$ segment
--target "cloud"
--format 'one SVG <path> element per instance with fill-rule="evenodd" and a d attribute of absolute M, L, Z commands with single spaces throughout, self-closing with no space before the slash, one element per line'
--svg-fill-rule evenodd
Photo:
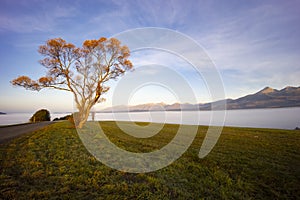
<path fill-rule="evenodd" d="M 299 32 L 295 22 L 300 20 L 300 16 L 295 11 L 294 5 L 288 4 L 277 4 L 266 3 L 254 6 L 232 14 L 222 18 L 208 34 L 204 33 L 196 38 L 197 40 L 206 47 L 207 52 L 216 64 L 218 69 L 222 71 L 223 78 L 227 84 L 256 86 L 261 87 L 261 85 L 272 85 L 276 86 L 290 84 L 300 85 L 299 79 L 295 79 L 295 75 L 300 73 L 299 63 L 300 59 L 299 55 L 300 53 L 299 49 L 300 39 L 295 36 L 295 32 Z"/>
<path fill-rule="evenodd" d="M 264 86 L 268 86 L 281 88 L 286 85 L 300 85 L 299 79 L 300 73 L 300 41 L 299 12 L 300 2 L 294 0 L 283 2 L 275 0 L 241 2 L 237 1 L 185 1 L 178 0 L 162 1 L 158 0 L 148 1 L 136 1 L 130 0 L 126 1 L 84 1 L 12 0 L 2 0 L 0 8 L 0 34 L 4 36 L 1 41 L 2 58 L 6 58 L 0 67 L 12 65 L 14 60 L 22 60 L 22 65 L 26 66 L 39 59 L 36 52 L 37 47 L 49 38 L 61 37 L 80 46 L 84 39 L 98 38 L 102 36 L 108 37 L 128 29 L 148 27 L 159 27 L 168 28 L 183 33 L 196 40 L 213 61 L 220 72 L 225 83 L 228 98 L 233 96 L 237 97 L 259 89 Z M 171 52 L 156 49 L 132 52 L 132 60 L 136 66 L 159 64 L 168 66 L 181 74 L 190 81 L 194 88 L 198 88 L 198 84 L 194 69 L 179 55 L 184 55 L 188 60 L 193 59 L 203 67 L 210 59 L 203 59 L 203 55 L 196 51 L 194 46 L 187 45 L 186 41 L 182 40 L 175 42 L 172 34 L 163 38 L 151 38 L 153 45 L 161 44 L 163 49 L 175 51 Z M 21 69 L 10 69 L 12 72 L 4 72 L 9 75 L 17 73 Z M 27 74 L 35 74 L 37 70 L 29 70 Z M 125 39 L 123 44 L 127 44 Z M 155 73 L 150 71 L 146 73 Z"/>
<path fill-rule="evenodd" d="M 93 35 L 100 31 L 115 34 L 119 32 L 134 28 L 153 27 L 159 27 L 170 28 L 175 30 L 180 29 L 186 25 L 186 24 L 190 25 L 190 15 L 191 9 L 195 10 L 194 6 L 196 6 L 197 1 L 191 1 L 183 4 L 182 1 L 162 1 L 158 0 L 150 1 L 134 1 L 130 0 L 125 3 L 122 1 L 113 0 L 115 1 L 111 1 L 111 5 L 105 10 L 101 10 L 98 14 L 91 17 L 88 23 L 95 28 L 92 32 Z"/>
<path fill-rule="evenodd" d="M 262 57 L 269 56 L 288 55 L 296 38 L 289 38 L 290 30 L 293 29 L 293 23 L 286 23 L 293 19 L 298 18 L 300 21 L 300 16 L 291 15 L 287 14 L 284 10 L 278 6 L 267 5 L 263 5 L 251 9 L 245 10 L 241 15 L 235 16 L 231 16 L 222 20 L 222 23 L 213 30 L 211 34 L 207 35 L 200 39 L 201 43 L 204 43 L 211 55 L 215 58 L 216 62 L 223 63 L 223 66 L 231 64 L 235 65 L 240 64 L 246 68 L 249 68 L 245 64 L 251 60 L 253 61 L 262 59 Z M 237 64 L 236 61 L 240 61 Z"/>
<path fill-rule="evenodd" d="M 67 18 L 74 16 L 76 12 L 76 8 L 71 5 L 66 6 L 59 4 L 54 4 L 47 1 L 21 1 L 17 3 L 13 1 L 11 2 L 8 1 L 2 6 L 7 9 L 1 9 L 0 20 L 0 31 L 9 31 L 19 33 L 30 33 L 38 31 L 39 32 L 45 32 L 54 31 L 59 24 L 60 19 Z"/>

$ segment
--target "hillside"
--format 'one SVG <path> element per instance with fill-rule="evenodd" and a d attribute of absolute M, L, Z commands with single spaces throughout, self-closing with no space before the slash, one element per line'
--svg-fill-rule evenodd
<path fill-rule="evenodd" d="M 247 95 L 243 97 L 236 99 L 226 99 L 226 108 L 230 110 L 231 109 L 246 109 L 267 108 L 273 108 L 292 107 L 296 107 L 300 106 L 300 87 L 287 87 L 281 90 L 277 90 L 269 87 L 265 87 L 265 88 L 261 90 L 254 94 Z M 211 104 L 212 103 L 206 103 L 208 104 L 199 105 L 201 111 L 202 110 L 210 110 Z M 219 102 L 213 102 L 217 104 Z"/>
<path fill-rule="evenodd" d="M 157 111 L 165 111 L 194 110 L 210 110 L 213 103 L 215 109 L 219 110 L 223 109 L 223 102 L 226 101 L 226 109 L 230 110 L 233 109 L 246 109 L 269 108 L 296 107 L 300 107 L 300 87 L 287 87 L 281 90 L 274 89 L 269 87 L 264 88 L 256 93 L 247 95 L 243 97 L 236 99 L 228 99 L 202 104 L 191 104 L 187 103 L 183 104 L 176 103 L 170 105 L 162 103 L 156 103 L 144 104 L 133 106 L 118 106 L 102 110 L 101 112 L 128 112 Z"/>
<path fill-rule="evenodd" d="M 228 102 L 227 109 L 241 109 L 262 108 L 270 108 L 291 107 L 295 107 L 300 106 L 300 87 L 287 87 L 281 90 L 271 89 L 273 88 L 267 87 L 262 90 L 254 94 L 248 95 L 244 97 L 234 100 Z"/>

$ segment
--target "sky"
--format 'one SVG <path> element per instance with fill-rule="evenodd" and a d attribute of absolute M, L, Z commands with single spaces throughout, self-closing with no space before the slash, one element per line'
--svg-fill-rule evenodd
<path fill-rule="evenodd" d="M 170 0 L 166 1 L 156 0 L 116 0 L 110 1 L 98 0 L 0 0 L 0 95 L 0 112 L 33 112 L 41 108 L 46 108 L 53 112 L 73 111 L 74 107 L 72 93 L 47 89 L 36 92 L 14 87 L 10 84 L 11 80 L 21 75 L 27 75 L 36 80 L 47 72 L 38 62 L 42 58 L 37 51 L 38 47 L 44 44 L 48 39 L 60 37 L 78 46 L 86 39 L 97 39 L 101 37 L 111 37 L 128 30 L 149 27 L 156 27 L 174 31 L 189 37 L 201 47 L 214 64 L 222 80 L 226 98 L 237 98 L 247 94 L 254 93 L 267 86 L 278 89 L 288 86 L 300 86 L 300 11 L 300 0 L 283 1 L 279 0 L 253 0 L 249 1 L 231 0 L 226 1 L 206 0 Z M 139 77 L 141 72 L 166 79 L 166 83 L 176 85 L 176 81 L 170 70 L 179 74 L 193 91 L 195 99 L 183 98 L 181 103 L 208 102 L 212 100 L 205 78 L 196 73 L 190 63 L 176 55 L 165 51 L 154 49 L 141 51 L 133 51 L 131 57 L 133 63 L 136 70 L 130 73 Z M 136 88 L 128 94 L 127 104 L 137 104 L 155 102 L 174 103 L 180 101 L 179 94 L 171 89 L 172 85 L 145 84 Z M 113 105 L 114 92 L 119 84 L 127 80 L 126 75 L 118 80 L 109 83 L 111 90 L 105 97 L 107 101 L 95 106 L 96 110 Z M 182 87 L 179 80 L 178 87 Z"/>

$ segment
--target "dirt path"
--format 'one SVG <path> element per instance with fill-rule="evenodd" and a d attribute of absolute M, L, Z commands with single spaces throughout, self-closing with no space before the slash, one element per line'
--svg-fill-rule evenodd
<path fill-rule="evenodd" d="M 26 124 L 14 125 L 10 126 L 0 127 L 0 143 L 3 143 L 12 139 L 20 135 L 27 133 L 29 133 L 42 128 L 50 124 L 54 123 L 56 122 L 50 122 L 46 121 L 48 122 L 42 122 L 31 124 Z"/>

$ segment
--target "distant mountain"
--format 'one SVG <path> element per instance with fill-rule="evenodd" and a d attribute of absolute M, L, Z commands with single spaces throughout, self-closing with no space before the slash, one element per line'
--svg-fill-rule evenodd
<path fill-rule="evenodd" d="M 146 103 L 148 104 L 143 104 L 132 106 L 126 106 L 122 105 L 104 109 L 99 112 L 134 112 L 153 111 L 162 111 L 167 110 L 171 111 L 188 110 L 198 110 L 198 105 L 190 104 L 181 104 L 177 103 L 169 105 L 164 103 Z"/>
<path fill-rule="evenodd" d="M 5 115 L 7 113 L 1 112 L 0 111 L 0 115 Z"/>
<path fill-rule="evenodd" d="M 227 109 L 242 109 L 263 108 L 270 108 L 291 107 L 295 107 L 300 106 L 300 87 L 287 87 L 281 90 L 271 89 L 273 88 L 267 87 L 254 94 L 249 95 L 227 102 Z"/>
<path fill-rule="evenodd" d="M 227 99 L 214 102 L 210 103 L 198 104 L 191 104 L 187 103 L 183 104 L 176 103 L 170 105 L 162 103 L 154 103 L 144 104 L 133 106 L 118 106 L 102 110 L 101 112 L 131 112 L 154 111 L 162 111 L 166 110 L 169 111 L 192 110 L 211 110 L 211 106 L 213 105 L 215 110 L 220 110 L 224 109 L 224 100 L 226 104 L 226 109 L 230 110 L 233 109 L 245 109 L 268 108 L 295 107 L 300 107 L 300 87 L 287 87 L 281 90 L 277 90 L 269 87 L 266 87 L 255 94 L 251 94 L 237 99 Z"/>

